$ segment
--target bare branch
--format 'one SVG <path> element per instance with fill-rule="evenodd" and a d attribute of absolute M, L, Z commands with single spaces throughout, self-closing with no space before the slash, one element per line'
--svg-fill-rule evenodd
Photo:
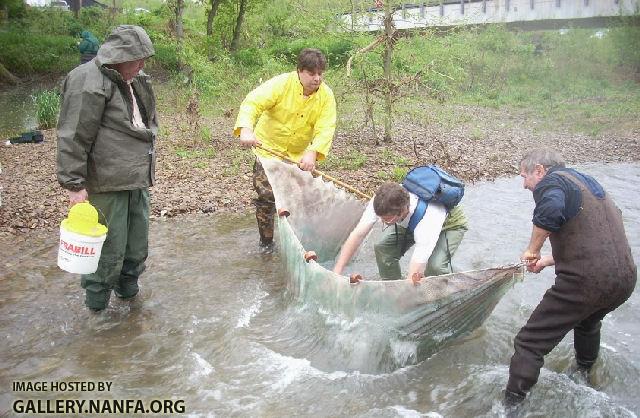
<path fill-rule="evenodd" d="M 364 53 L 370 51 L 376 47 L 378 45 L 384 41 L 384 35 L 381 35 L 372 42 L 367 46 L 357 51 L 348 59 L 347 64 L 347 76 L 349 77 L 351 73 L 351 65 L 353 58 L 359 54 Z"/>

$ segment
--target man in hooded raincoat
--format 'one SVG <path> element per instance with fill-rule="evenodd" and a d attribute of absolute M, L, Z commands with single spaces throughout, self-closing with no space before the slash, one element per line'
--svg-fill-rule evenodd
<path fill-rule="evenodd" d="M 122 25 L 114 30 L 99 49 L 96 59 L 78 66 L 67 75 L 62 88 L 63 96 L 58 126 L 57 179 L 69 196 L 70 206 L 88 199 L 98 210 L 101 222 L 107 225 L 109 230 L 103 246 L 97 272 L 82 276 L 81 285 L 86 291 L 85 304 L 94 311 L 106 309 L 112 288 L 118 297 L 125 299 L 133 298 L 138 292 L 138 278 L 144 270 L 148 251 L 149 199 L 148 188 L 154 184 L 155 142 L 158 128 L 154 93 L 147 75 L 141 71 L 145 60 L 155 54 L 149 35 L 140 26 Z"/>
<path fill-rule="evenodd" d="M 78 43 L 78 48 L 81 55 L 80 59 L 80 63 L 83 64 L 87 62 L 96 57 L 100 44 L 98 40 L 90 31 L 85 30 L 81 32 L 81 36 L 82 40 Z"/>

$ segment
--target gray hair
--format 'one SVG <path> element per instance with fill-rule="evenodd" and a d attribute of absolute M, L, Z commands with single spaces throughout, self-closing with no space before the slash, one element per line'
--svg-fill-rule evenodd
<path fill-rule="evenodd" d="M 520 167 L 527 173 L 531 173 L 538 164 L 543 166 L 547 170 L 553 167 L 558 167 L 565 168 L 565 162 L 560 153 L 550 149 L 534 149 L 526 153 L 520 163 Z"/>

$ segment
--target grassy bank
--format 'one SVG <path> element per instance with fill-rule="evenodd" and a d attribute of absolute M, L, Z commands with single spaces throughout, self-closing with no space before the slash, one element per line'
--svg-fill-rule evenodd
<path fill-rule="evenodd" d="M 395 120 L 409 119 L 417 122 L 454 125 L 469 122 L 469 116 L 458 107 L 508 108 L 534 115 L 541 120 L 537 130 L 561 127 L 595 136 L 607 131 L 634 124 L 640 105 L 640 27 L 622 24 L 605 30 L 572 29 L 568 31 L 512 32 L 500 26 L 453 30 L 447 33 L 424 32 L 399 39 L 394 50 L 393 72 L 398 87 L 395 104 Z M 208 37 L 203 31 L 206 17 L 201 6 L 190 4 L 185 14 L 185 38 L 178 44 L 171 27 L 172 11 L 164 4 L 158 3 L 147 13 L 113 13 L 95 8 L 83 9 L 78 19 L 68 12 L 28 9 L 21 18 L 12 19 L 0 29 L 0 63 L 20 77 L 45 73 L 64 74 L 77 64 L 79 57 L 76 47 L 77 35 L 81 29 L 91 29 L 102 41 L 114 25 L 125 23 L 143 25 L 148 31 L 156 48 L 156 56 L 148 62 L 148 71 L 163 82 L 158 91 L 160 105 L 166 113 L 190 108 L 203 116 L 234 115 L 244 95 L 261 81 L 294 67 L 296 53 L 305 46 L 317 46 L 327 54 L 331 65 L 325 76 L 339 100 L 341 129 L 350 130 L 364 129 L 370 136 L 374 135 L 373 127 L 382 125 L 382 100 L 375 92 L 376 81 L 382 77 L 382 58 L 379 50 L 355 57 L 352 77 L 346 77 L 345 65 L 348 58 L 373 40 L 374 36 L 325 29 L 332 27 L 329 11 L 305 11 L 316 15 L 294 20 L 275 9 L 249 15 L 240 50 L 232 53 L 227 50 L 228 37 L 223 28 L 233 23 L 230 14 L 219 13 L 219 31 Z M 206 140 L 212 134 L 204 129 L 198 135 Z M 315 18 L 316 25 L 303 23 Z"/>

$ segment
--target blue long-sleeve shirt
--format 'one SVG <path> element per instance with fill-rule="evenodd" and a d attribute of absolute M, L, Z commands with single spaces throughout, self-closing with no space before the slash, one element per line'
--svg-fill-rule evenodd
<path fill-rule="evenodd" d="M 534 189 L 533 196 L 536 206 L 533 213 L 533 224 L 550 232 L 557 232 L 568 221 L 579 213 L 582 203 L 582 194 L 580 189 L 575 183 L 558 173 L 566 172 L 578 178 L 594 196 L 600 199 L 604 198 L 605 192 L 601 185 L 593 178 L 569 168 L 551 168 Z"/>

